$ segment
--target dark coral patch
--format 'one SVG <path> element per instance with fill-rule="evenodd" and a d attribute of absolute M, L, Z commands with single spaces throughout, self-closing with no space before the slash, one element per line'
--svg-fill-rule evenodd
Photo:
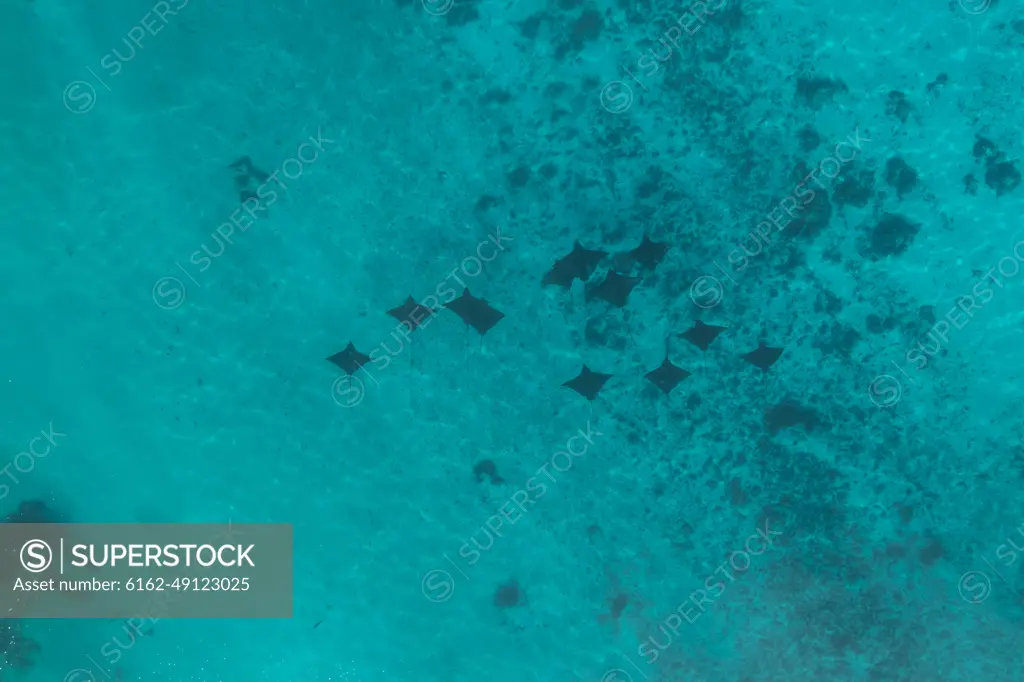
<path fill-rule="evenodd" d="M 919 231 L 921 226 L 899 215 L 886 213 L 871 230 L 869 237 L 869 242 L 865 255 L 873 260 L 878 260 L 903 254 L 909 247 Z"/>
<path fill-rule="evenodd" d="M 997 196 L 1001 196 L 1010 192 L 1017 188 L 1021 183 L 1022 179 L 1021 173 L 1012 162 L 1008 161 L 993 162 L 988 164 L 985 175 L 985 181 L 987 186 L 995 192 Z"/>
<path fill-rule="evenodd" d="M 825 104 L 832 101 L 836 94 L 848 92 L 848 88 L 844 82 L 835 79 L 816 77 L 798 77 L 796 88 L 796 99 L 803 104 L 813 109 L 819 109 Z"/>
<path fill-rule="evenodd" d="M 522 592 L 516 580 L 512 579 L 506 583 L 498 587 L 494 595 L 494 604 L 499 608 L 505 609 L 514 607 L 520 604 L 523 597 Z"/>
<path fill-rule="evenodd" d="M 901 158 L 894 157 L 887 161 L 885 172 L 885 179 L 888 184 L 895 189 L 899 198 L 902 199 L 904 195 L 909 194 L 916 186 L 918 179 L 918 173 L 912 168 Z"/>
<path fill-rule="evenodd" d="M 785 401 L 767 409 L 765 413 L 765 424 L 768 431 L 773 434 L 785 429 L 800 426 L 809 431 L 817 427 L 820 423 L 820 418 L 815 411 L 791 401 Z"/>

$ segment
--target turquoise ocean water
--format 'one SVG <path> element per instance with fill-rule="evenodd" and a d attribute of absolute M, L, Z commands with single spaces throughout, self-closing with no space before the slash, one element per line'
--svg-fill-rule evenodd
<path fill-rule="evenodd" d="M 1022 291 L 1024 188 L 1020 188 L 1023 9 L 1011 0 L 920 2 L 457 0 L 268 3 L 5 0 L 0 8 L 0 205 L 3 209 L 0 280 L 3 515 L 36 500 L 73 522 L 293 523 L 294 618 L 278 620 L 162 620 L 132 639 L 120 620 L 7 621 L 6 629 L 38 644 L 28 664 L 2 670 L 2 679 L 57 682 L 335 682 L 759 682 L 1022 679 L 1024 502 Z M 410 335 L 387 313 L 409 298 L 434 307 L 467 289 L 505 314 L 483 337 L 443 310 Z M 568 289 L 541 281 L 576 242 L 606 254 Z M 594 294 L 609 272 L 639 278 L 622 308 Z M 645 377 L 666 355 L 690 375 L 666 395 Z M 586 367 L 612 376 L 592 401 L 562 385 Z M 374 360 L 350 377 L 326 360 L 350 343 Z M 703 351 L 683 336 L 696 320 L 727 328 Z M 645 234 L 668 249 L 657 264 L 630 256 Z M 784 351 L 765 373 L 743 358 L 762 344 Z M 16 459 L 41 432 L 55 434 L 45 456 Z M 127 644 L 115 663 L 100 653 L 115 637 Z"/>

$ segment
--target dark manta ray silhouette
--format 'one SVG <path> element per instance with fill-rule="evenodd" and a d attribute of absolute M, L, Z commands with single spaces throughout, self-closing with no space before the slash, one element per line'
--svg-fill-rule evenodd
<path fill-rule="evenodd" d="M 257 185 L 264 183 L 269 179 L 269 175 L 255 166 L 249 156 L 243 156 L 228 166 L 235 172 L 235 181 L 237 189 L 240 191 L 240 198 L 243 202 L 250 197 L 255 198 L 255 191 L 250 195 L 251 190 L 250 187 L 254 180 Z"/>
<path fill-rule="evenodd" d="M 714 341 L 726 328 L 721 326 L 709 325 L 699 320 L 697 320 L 692 328 L 678 335 L 703 351 L 705 353 Z"/>
<path fill-rule="evenodd" d="M 351 341 L 345 349 L 327 358 L 328 361 L 334 364 L 347 374 L 351 376 L 364 365 L 369 363 L 372 358 L 360 352 L 355 347 Z"/>
<path fill-rule="evenodd" d="M 678 335 L 699 348 L 702 352 L 704 360 L 704 369 L 706 374 L 707 356 L 707 350 L 714 341 L 726 328 L 721 326 L 709 325 L 697 319 L 692 328 Z"/>
<path fill-rule="evenodd" d="M 59 516 L 55 514 L 53 510 L 47 507 L 46 503 L 40 500 L 30 500 L 20 502 L 17 510 L 5 516 L 3 520 L 4 523 L 36 523 L 40 524 L 49 523 L 56 523 L 60 522 Z"/>
<path fill-rule="evenodd" d="M 757 349 L 743 355 L 742 358 L 762 371 L 766 372 L 774 365 L 784 352 L 784 348 L 768 347 L 762 341 Z"/>
<path fill-rule="evenodd" d="M 456 314 L 468 325 L 472 327 L 482 336 L 493 327 L 504 317 L 503 313 L 493 308 L 484 299 L 473 297 L 467 287 L 462 295 L 444 306 Z"/>
<path fill-rule="evenodd" d="M 562 384 L 562 386 L 567 387 L 575 391 L 584 397 L 589 401 L 593 401 L 597 397 L 603 386 L 613 375 L 594 372 L 584 365 L 580 374 L 573 379 Z"/>
<path fill-rule="evenodd" d="M 660 242 L 654 242 L 645 234 L 641 243 L 638 247 L 629 252 L 630 256 L 643 267 L 652 270 L 662 261 L 669 248 L 667 244 Z"/>
<path fill-rule="evenodd" d="M 670 394 L 673 389 L 682 381 L 691 376 L 691 373 L 673 364 L 670 360 L 667 352 L 662 365 L 646 374 L 645 378 L 650 381 L 666 395 Z M 666 340 L 666 349 L 668 344 Z"/>
<path fill-rule="evenodd" d="M 231 164 L 228 167 L 237 172 L 235 173 L 248 175 L 253 171 L 254 167 L 250 157 L 246 156 L 242 156 Z"/>
<path fill-rule="evenodd" d="M 228 166 L 236 172 L 236 179 L 243 178 L 247 181 L 253 179 L 261 183 L 269 179 L 269 175 L 255 166 L 249 156 L 243 156 Z"/>
<path fill-rule="evenodd" d="M 399 321 L 401 325 L 406 326 L 410 332 L 418 328 L 428 316 L 432 316 L 435 312 L 431 308 L 417 303 L 410 295 L 403 304 L 393 309 L 388 311 L 388 315 L 393 317 Z"/>
<path fill-rule="evenodd" d="M 627 305 L 629 296 L 633 289 L 641 281 L 639 277 L 629 277 L 610 270 L 603 281 L 590 289 L 587 293 L 588 298 L 597 298 L 608 302 L 617 307 L 622 308 Z"/>
<path fill-rule="evenodd" d="M 567 255 L 557 260 L 551 270 L 547 273 L 542 281 L 543 285 L 555 285 L 570 289 L 575 278 L 585 282 L 593 273 L 597 266 L 608 254 L 604 251 L 586 249 L 576 240 L 573 250 Z"/>

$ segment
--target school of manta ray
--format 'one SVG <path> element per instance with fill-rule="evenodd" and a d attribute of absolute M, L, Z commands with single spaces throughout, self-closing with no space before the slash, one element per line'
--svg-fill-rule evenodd
<path fill-rule="evenodd" d="M 584 283 L 587 300 L 600 300 L 621 310 L 628 306 L 630 294 L 643 280 L 643 276 L 628 276 L 612 268 L 606 269 L 600 277 L 595 275 L 602 263 L 612 255 L 605 251 L 586 248 L 577 240 L 568 254 L 558 259 L 541 280 L 541 286 L 557 286 L 569 290 L 576 279 Z M 461 295 L 442 307 L 451 311 L 482 337 L 506 316 L 484 299 L 473 296 L 466 287 Z M 669 339 L 666 339 L 666 353 L 662 364 L 645 374 L 645 378 L 667 396 L 693 373 L 674 364 L 669 357 Z M 597 371 L 584 364 L 579 374 L 561 384 L 589 401 L 593 402 L 613 375 Z M 653 272 L 662 261 L 670 248 L 667 243 L 655 241 L 645 234 L 640 244 L 624 255 L 639 266 L 641 272 Z M 423 322 L 438 311 L 415 301 L 410 295 L 404 302 L 386 312 L 410 333 L 419 328 Z M 695 320 L 692 327 L 676 335 L 706 353 L 715 341 L 728 328 Z M 345 348 L 326 359 L 351 377 L 372 359 L 358 350 L 350 341 Z M 757 348 L 742 355 L 742 359 L 764 373 L 768 372 L 782 356 L 784 348 L 769 346 L 763 340 Z"/>

